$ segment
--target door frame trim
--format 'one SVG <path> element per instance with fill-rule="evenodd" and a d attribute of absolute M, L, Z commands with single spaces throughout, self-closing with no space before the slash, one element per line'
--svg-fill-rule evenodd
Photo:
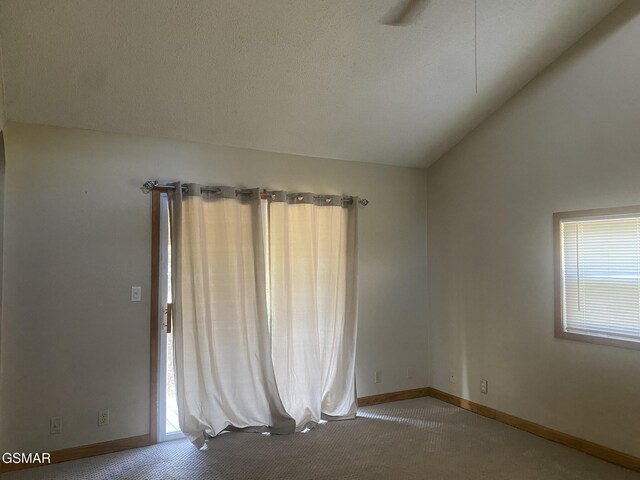
<path fill-rule="evenodd" d="M 160 191 L 153 189 L 152 192 L 152 237 L 151 260 L 151 281 L 150 304 L 150 391 L 149 414 L 149 440 L 151 444 L 157 443 L 158 439 L 157 425 L 158 417 L 158 375 L 159 365 L 158 361 L 159 341 L 159 324 L 160 320 L 159 315 L 160 247 Z"/>

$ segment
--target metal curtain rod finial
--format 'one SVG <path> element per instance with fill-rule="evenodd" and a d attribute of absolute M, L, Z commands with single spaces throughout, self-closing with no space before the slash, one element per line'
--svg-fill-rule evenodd
<path fill-rule="evenodd" d="M 155 187 L 159 185 L 159 182 L 156 180 L 152 180 L 154 181 L 149 180 L 149 181 L 144 182 L 142 186 L 140 188 L 143 193 L 147 194 L 151 192 Z"/>

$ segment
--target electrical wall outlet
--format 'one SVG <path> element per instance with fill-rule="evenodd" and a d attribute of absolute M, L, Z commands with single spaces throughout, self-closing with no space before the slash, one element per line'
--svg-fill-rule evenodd
<path fill-rule="evenodd" d="M 61 417 L 51 417 L 50 420 L 50 434 L 59 434 L 61 433 L 62 425 L 62 421 Z"/>
<path fill-rule="evenodd" d="M 105 410 L 101 410 L 99 413 L 98 420 L 98 426 L 105 426 L 109 424 L 109 411 L 110 410 L 106 409 Z"/>
<path fill-rule="evenodd" d="M 450 383 L 455 384 L 455 376 L 452 374 L 450 374 L 449 379 Z"/>
<path fill-rule="evenodd" d="M 485 379 L 481 380 L 481 393 L 486 394 L 488 393 L 488 380 L 483 380 Z"/>
<path fill-rule="evenodd" d="M 374 375 L 374 383 L 382 383 L 382 372 L 380 371 L 376 371 Z"/>
<path fill-rule="evenodd" d="M 414 375 L 413 372 L 413 368 L 409 367 L 407 367 L 406 374 L 406 378 L 408 379 L 412 379 Z"/>

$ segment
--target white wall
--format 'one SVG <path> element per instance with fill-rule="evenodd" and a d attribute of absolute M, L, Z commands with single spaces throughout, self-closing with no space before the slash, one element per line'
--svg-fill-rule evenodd
<path fill-rule="evenodd" d="M 429 361 L 432 386 L 561 431 L 563 431 L 640 457 L 640 351 L 554 339 L 552 212 L 640 204 L 640 1 L 632 0 L 625 3 L 446 156 L 428 169 L 428 209 Z M 489 379 L 489 395 L 480 394 L 480 379 Z"/>
<path fill-rule="evenodd" d="M 4 221 L 4 173 L 5 164 L 4 151 L 4 136 L 0 141 L 0 344 L 1 346 L 2 318 L 2 297 L 3 257 L 3 241 L 4 235 L 3 231 Z M 2 50 L 0 43 L 0 135 L 3 135 L 2 131 L 4 130 L 5 122 L 4 93 Z M 2 431 L 3 425 L 2 419 L 0 415 L 0 431 Z M 0 413 L 2 410 L 1 404 L 2 399 L 0 394 Z M 2 366 L 0 363 L 0 377 L 2 374 Z"/>
<path fill-rule="evenodd" d="M 4 135 L 2 131 L 0 131 L 0 345 L 1 347 L 2 322 L 2 307 L 3 303 L 2 298 L 3 275 L 4 265 L 3 257 L 4 251 L 4 196 L 5 174 L 5 160 Z M 1 414 L 2 410 L 1 382 L 0 385 L 0 433 L 3 428 L 3 423 Z M 2 363 L 0 359 L 0 378 L 2 377 Z M 1 348 L 0 349 L 0 358 L 1 360 Z"/>
<path fill-rule="evenodd" d="M 4 69 L 2 53 L 2 44 L 0 41 L 0 130 L 4 129 L 5 121 L 6 121 L 4 91 Z"/>
<path fill-rule="evenodd" d="M 207 184 L 262 186 L 277 189 L 360 195 L 371 200 L 360 216 L 360 323 L 357 357 L 358 396 L 427 386 L 426 334 L 426 183 L 424 170 L 320 159 L 122 135 L 9 123 L 7 129 L 4 297 L 2 335 L 2 407 L 4 451 L 45 451 L 148 433 L 150 238 L 150 196 L 143 195 L 138 188 L 147 179 L 196 181 Z M 49 417 L 63 416 L 63 434 L 49 435 Z M 110 408 L 110 426 L 97 428 L 98 410 Z M 131 285 L 143 286 L 143 303 L 129 301 Z M 382 370 L 383 383 L 373 384 L 374 370 Z M 415 371 L 413 379 L 406 379 L 407 366 Z"/>

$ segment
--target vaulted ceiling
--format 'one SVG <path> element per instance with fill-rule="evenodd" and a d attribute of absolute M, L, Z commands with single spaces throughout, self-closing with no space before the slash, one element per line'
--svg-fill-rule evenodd
<path fill-rule="evenodd" d="M 172 138 L 311 156 L 409 166 L 426 166 L 438 158 L 613 9 L 621 0 L 476 0 L 430 0 L 416 22 L 407 26 L 387 26 L 380 21 L 398 0 L 3 0 L 0 7 L 0 21 L 7 119 L 14 121 Z"/>

